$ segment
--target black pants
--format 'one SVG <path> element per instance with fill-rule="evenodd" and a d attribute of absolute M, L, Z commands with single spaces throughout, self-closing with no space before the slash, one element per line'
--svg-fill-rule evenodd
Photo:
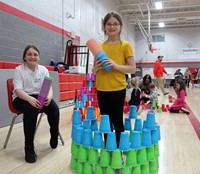
<path fill-rule="evenodd" d="M 100 111 L 102 115 L 105 114 L 109 115 L 110 121 L 111 130 L 113 130 L 113 125 L 114 125 L 116 136 L 117 143 L 117 147 L 119 147 L 120 135 L 124 130 L 123 117 L 123 110 L 125 98 L 126 93 L 126 89 L 122 89 L 124 90 L 116 91 L 107 92 L 103 91 L 97 91 Z M 105 138 L 106 140 L 106 136 L 105 134 Z"/>
<path fill-rule="evenodd" d="M 171 108 L 169 111 L 172 113 L 179 113 L 180 110 L 175 109 Z"/>
<path fill-rule="evenodd" d="M 13 107 L 19 111 L 23 113 L 23 122 L 25 141 L 25 146 L 34 146 L 34 135 L 36 127 L 37 119 L 39 112 L 39 110 L 28 103 L 28 102 L 21 99 L 17 97 L 17 98 L 14 99 L 13 103 Z M 50 126 L 50 129 L 51 135 L 58 136 L 59 122 L 59 109 L 57 105 L 53 99 L 52 99 L 49 105 L 42 108 L 42 110 L 47 116 L 48 122 Z M 35 95 L 31 95 L 36 98 L 39 96 Z"/>

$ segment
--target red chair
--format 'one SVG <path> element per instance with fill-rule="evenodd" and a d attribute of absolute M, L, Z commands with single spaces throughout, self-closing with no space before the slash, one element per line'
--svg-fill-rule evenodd
<path fill-rule="evenodd" d="M 8 101 L 8 105 L 11 112 L 15 114 L 10 125 L 9 131 L 8 131 L 7 135 L 3 148 L 5 149 L 7 146 L 12 130 L 15 123 L 16 118 L 20 115 L 22 114 L 22 113 L 16 110 L 12 105 L 12 96 L 14 87 L 13 83 L 13 79 L 11 78 L 9 79 L 7 79 L 7 89 Z M 35 133 L 35 135 L 37 130 L 43 115 L 43 112 L 40 112 L 40 115 L 37 122 Z M 59 131 L 59 135 L 58 133 L 60 139 L 62 143 L 62 145 L 64 145 L 64 141 Z"/>

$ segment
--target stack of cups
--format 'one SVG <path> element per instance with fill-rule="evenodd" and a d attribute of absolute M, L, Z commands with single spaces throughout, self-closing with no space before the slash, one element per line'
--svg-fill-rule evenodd
<path fill-rule="evenodd" d="M 100 61 L 102 65 L 106 71 L 110 71 L 112 70 L 112 66 L 107 65 L 104 61 L 104 60 L 108 58 L 108 57 L 101 47 L 100 46 L 96 41 L 95 39 L 91 39 L 87 41 L 86 44 L 89 49 L 95 57 L 99 60 L 100 60 Z"/>

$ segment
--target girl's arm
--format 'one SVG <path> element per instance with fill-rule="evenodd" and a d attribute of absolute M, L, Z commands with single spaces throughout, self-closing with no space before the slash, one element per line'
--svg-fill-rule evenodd
<path fill-rule="evenodd" d="M 107 60 L 106 58 L 104 62 L 110 66 L 114 67 L 112 68 L 115 69 L 121 72 L 125 73 L 129 73 L 134 74 L 136 71 L 136 66 L 134 60 L 134 58 L 132 57 L 128 57 L 127 59 L 126 57 L 127 65 L 120 65 L 116 63 L 112 60 L 108 58 Z"/>

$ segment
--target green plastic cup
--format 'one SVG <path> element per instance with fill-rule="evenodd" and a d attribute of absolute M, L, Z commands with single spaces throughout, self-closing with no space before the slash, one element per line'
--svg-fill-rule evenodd
<path fill-rule="evenodd" d="M 98 164 L 96 166 L 95 164 L 95 169 L 94 174 L 104 174 L 104 168 L 102 167 Z"/>
<path fill-rule="evenodd" d="M 157 156 L 156 160 L 157 170 L 159 167 L 159 158 Z"/>
<path fill-rule="evenodd" d="M 123 164 L 122 163 L 122 155 L 120 150 L 118 149 L 114 151 L 113 152 L 112 154 L 111 167 L 115 169 L 119 169 L 122 168 Z"/>
<path fill-rule="evenodd" d="M 88 162 L 90 164 L 97 164 L 99 160 L 98 157 L 98 150 L 96 149 L 91 148 L 89 149 Z"/>
<path fill-rule="evenodd" d="M 144 148 L 137 150 L 137 163 L 139 164 L 143 164 L 147 163 L 147 157 L 146 152 L 146 148 L 142 147 Z"/>
<path fill-rule="evenodd" d="M 109 167 L 106 168 L 106 174 L 115 174 L 115 169 L 114 169 L 109 166 Z"/>
<path fill-rule="evenodd" d="M 77 174 L 83 174 L 84 164 L 83 162 L 79 162 L 78 160 L 77 167 Z"/>
<path fill-rule="evenodd" d="M 136 150 L 130 150 L 130 152 L 129 150 L 127 154 L 126 165 L 129 166 L 133 166 L 137 165 L 137 159 Z"/>
<path fill-rule="evenodd" d="M 76 159 L 72 157 L 71 158 L 70 167 L 72 171 L 77 171 L 77 159 Z"/>
<path fill-rule="evenodd" d="M 149 161 L 149 169 L 150 173 L 156 173 L 157 171 L 157 161 L 155 160 L 151 161 Z"/>
<path fill-rule="evenodd" d="M 71 153 L 72 153 L 73 158 L 78 158 L 79 150 L 79 145 L 78 145 L 74 143 L 72 143 Z"/>
<path fill-rule="evenodd" d="M 141 170 L 140 165 L 138 165 L 133 167 L 132 166 L 132 170 L 131 174 L 141 174 Z"/>
<path fill-rule="evenodd" d="M 83 174 L 93 174 L 93 166 L 90 164 L 86 162 L 84 164 L 84 170 Z"/>
<path fill-rule="evenodd" d="M 86 162 L 88 158 L 88 149 L 84 147 L 81 145 L 80 145 L 79 149 L 78 160 L 81 162 Z"/>
<path fill-rule="evenodd" d="M 149 163 L 148 163 L 141 165 L 141 174 L 150 174 L 149 167 Z"/>
<path fill-rule="evenodd" d="M 131 172 L 130 167 L 126 166 L 124 166 L 121 171 L 121 174 L 131 174 Z"/>
<path fill-rule="evenodd" d="M 105 167 L 109 166 L 110 164 L 111 158 L 110 160 L 110 155 L 109 151 L 108 151 L 105 149 L 101 149 L 100 156 L 100 166 Z"/>
<path fill-rule="evenodd" d="M 158 106 L 157 112 L 160 113 L 162 112 L 161 107 Z"/>
<path fill-rule="evenodd" d="M 152 102 L 152 107 L 155 107 L 156 105 L 156 101 L 154 99 Z"/>
<path fill-rule="evenodd" d="M 147 158 L 148 162 L 149 161 L 155 160 L 155 157 L 154 146 L 153 146 L 149 148 L 146 148 Z"/>
<path fill-rule="evenodd" d="M 159 157 L 159 146 L 160 145 L 156 144 L 154 146 L 154 153 L 155 157 Z"/>

